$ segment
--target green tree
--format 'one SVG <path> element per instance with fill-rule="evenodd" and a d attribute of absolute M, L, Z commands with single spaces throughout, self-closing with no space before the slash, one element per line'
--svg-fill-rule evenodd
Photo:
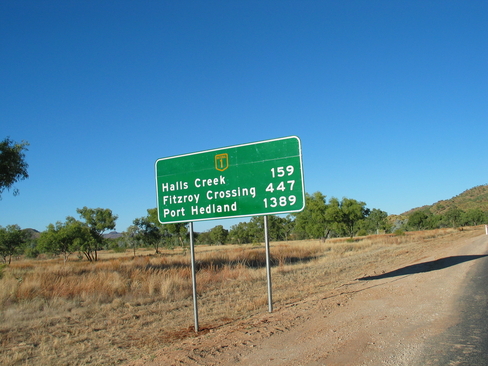
<path fill-rule="evenodd" d="M 294 227 L 295 223 L 292 215 L 287 215 L 286 217 L 272 216 L 277 219 L 278 223 L 277 228 L 277 240 L 283 241 L 284 240 L 288 240 L 294 229 Z"/>
<path fill-rule="evenodd" d="M 127 228 L 127 230 L 123 233 L 122 240 L 125 245 L 125 247 L 131 248 L 133 251 L 133 255 L 135 258 L 136 254 L 136 251 L 140 244 L 140 238 L 138 235 L 139 227 L 135 225 L 132 225 Z"/>
<path fill-rule="evenodd" d="M 249 223 L 247 222 L 239 222 L 238 224 L 232 225 L 229 232 L 229 236 L 231 239 L 233 243 L 239 244 L 252 243 L 251 234 L 249 230 Z"/>
<path fill-rule="evenodd" d="M 252 216 L 247 226 L 248 234 L 251 243 L 257 243 L 264 242 L 264 218 L 260 216 Z"/>
<path fill-rule="evenodd" d="M 444 214 L 444 219 L 443 221 L 445 226 L 454 228 L 462 226 L 463 224 L 462 220 L 464 215 L 464 211 L 456 207 L 452 207 L 445 213 Z"/>
<path fill-rule="evenodd" d="M 150 220 L 149 215 L 148 217 L 144 217 L 133 220 L 133 223 L 136 228 L 134 231 L 135 236 L 139 241 L 154 247 L 157 255 L 159 252 L 159 245 L 161 242 L 162 234 L 159 227 L 154 223 Z"/>
<path fill-rule="evenodd" d="M 42 232 L 38 240 L 38 246 L 41 251 L 51 253 L 57 255 L 62 255 L 65 263 L 68 259 L 69 255 L 83 248 L 83 243 L 92 240 L 91 234 L 89 229 L 86 225 L 72 217 L 67 217 L 65 223 L 59 222 L 55 224 L 49 224 L 46 231 Z"/>
<path fill-rule="evenodd" d="M 152 209 L 148 209 L 148 217 L 150 221 L 160 228 L 163 240 L 169 239 L 171 242 L 166 244 L 172 246 L 173 246 L 175 241 L 183 248 L 185 245 L 185 239 L 188 235 L 188 223 L 160 224 L 157 213 L 157 208 Z"/>
<path fill-rule="evenodd" d="M 274 215 L 268 215 L 268 233 L 270 241 L 282 241 L 287 239 L 290 233 L 293 228 L 292 221 L 291 217 L 282 217 Z M 250 224 L 251 235 L 254 237 L 255 241 L 261 242 L 264 241 L 264 216 L 256 216 L 251 218 Z"/>
<path fill-rule="evenodd" d="M 388 216 L 387 212 L 375 208 L 371 210 L 371 211 L 365 220 L 366 225 L 368 232 L 378 234 L 380 230 L 387 230 L 391 229 L 391 226 L 387 220 Z"/>
<path fill-rule="evenodd" d="M 229 233 L 230 232 L 221 225 L 217 225 L 209 231 L 209 235 L 211 240 L 213 244 L 223 245 L 226 241 Z"/>
<path fill-rule="evenodd" d="M 28 142 L 24 141 L 20 143 L 16 143 L 8 138 L 7 138 L 0 142 L 0 200 L 2 194 L 5 189 L 10 190 L 16 182 L 28 178 L 28 174 L 27 171 L 28 165 L 25 161 L 25 155 L 24 151 L 27 151 Z M 13 192 L 14 196 L 18 194 L 19 190 L 14 188 Z"/>
<path fill-rule="evenodd" d="M 487 218 L 485 212 L 484 212 L 479 208 L 475 208 L 477 209 L 470 209 L 465 212 L 462 219 L 464 225 L 473 226 L 475 226 L 483 224 L 487 222 L 486 219 Z"/>
<path fill-rule="evenodd" d="M 24 231 L 20 229 L 19 225 L 9 225 L 4 228 L 0 226 L 0 254 L 2 257 L 4 262 L 10 264 L 13 256 L 21 253 L 23 244 L 26 242 L 28 234 Z"/>
<path fill-rule="evenodd" d="M 326 213 L 328 206 L 326 203 L 326 196 L 317 191 L 311 195 L 306 192 L 305 199 L 305 207 L 303 211 L 292 214 L 295 218 L 294 223 L 294 232 L 299 239 L 314 238 L 326 238 L 331 230 L 330 223 L 326 217 Z"/>
<path fill-rule="evenodd" d="M 104 241 L 103 234 L 106 231 L 115 229 L 117 217 L 117 215 L 113 215 L 111 209 L 104 209 L 100 208 L 92 209 L 85 206 L 81 209 L 77 209 L 78 213 L 90 230 L 91 238 L 93 240 L 86 241 L 82 243 L 82 250 L 89 261 L 98 261 L 98 252 L 103 246 Z"/>
<path fill-rule="evenodd" d="M 291 219 L 287 218 L 283 218 L 279 216 L 273 215 L 268 215 L 268 235 L 270 241 L 279 241 L 283 240 L 287 236 L 290 229 L 288 221 Z M 247 226 L 248 236 L 254 243 L 264 242 L 265 239 L 264 234 L 264 216 L 253 216 Z"/>
<path fill-rule="evenodd" d="M 197 239 L 198 243 L 201 244 L 212 244 L 212 240 L 210 235 L 210 231 L 206 231 L 198 234 Z"/>
<path fill-rule="evenodd" d="M 427 216 L 427 220 L 424 224 L 424 228 L 427 229 L 436 229 L 441 227 L 444 219 L 445 218 L 441 215 L 429 213 L 431 212 L 429 211 L 426 212 Z"/>
<path fill-rule="evenodd" d="M 27 239 L 23 246 L 23 254 L 24 254 L 26 258 L 37 258 L 37 257 L 40 253 L 38 247 L 38 237 L 33 236 L 33 231 L 29 229 L 25 229 L 22 231 L 26 231 Z"/>
<path fill-rule="evenodd" d="M 174 240 L 171 241 L 178 243 L 183 249 L 185 246 L 185 240 L 184 240 L 188 235 L 189 231 L 188 230 L 187 223 L 173 223 L 171 224 L 165 224 L 164 227 L 169 236 Z"/>
<path fill-rule="evenodd" d="M 427 228 L 428 226 L 428 220 L 430 215 L 424 211 L 422 210 L 418 210 L 409 215 L 407 225 L 409 229 L 414 230 L 423 230 Z"/>
<path fill-rule="evenodd" d="M 340 235 L 346 235 L 352 238 L 359 229 L 361 222 L 370 214 L 370 210 L 365 207 L 365 203 L 354 199 L 344 198 L 340 201 L 334 197 L 329 201 L 329 205 L 325 216 L 327 221 L 330 222 L 334 230 Z"/>

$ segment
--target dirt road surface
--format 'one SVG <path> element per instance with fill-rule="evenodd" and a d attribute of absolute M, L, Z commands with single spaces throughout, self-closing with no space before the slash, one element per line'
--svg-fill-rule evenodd
<path fill-rule="evenodd" d="M 428 342 L 459 322 L 460 316 L 457 305 L 468 273 L 488 252 L 488 236 L 482 235 L 460 240 L 445 248 L 424 252 L 422 256 L 393 268 L 382 268 L 381 263 L 360 278 L 352 279 L 330 292 L 317 295 L 275 309 L 273 313 L 263 313 L 255 317 L 232 323 L 192 338 L 188 338 L 163 349 L 159 353 L 130 364 L 134 366 L 145 365 L 257 365 L 265 366 L 372 365 L 420 365 L 425 352 L 429 352 Z"/>

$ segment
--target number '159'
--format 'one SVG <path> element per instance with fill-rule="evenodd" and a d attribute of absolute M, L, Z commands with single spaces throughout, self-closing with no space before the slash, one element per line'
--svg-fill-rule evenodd
<path fill-rule="evenodd" d="M 289 166 L 283 167 L 272 168 L 271 171 L 272 176 L 273 178 L 278 177 L 284 177 L 285 175 L 285 174 L 289 176 L 293 174 L 294 172 L 294 167 L 290 165 Z"/>

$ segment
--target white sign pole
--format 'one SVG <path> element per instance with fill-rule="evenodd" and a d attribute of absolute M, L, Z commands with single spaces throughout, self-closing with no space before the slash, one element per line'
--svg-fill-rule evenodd
<path fill-rule="evenodd" d="M 197 334 L 199 330 L 198 319 L 198 307 L 197 300 L 196 279 L 195 260 L 194 243 L 194 239 L 193 222 L 189 222 L 190 234 L 190 243 L 191 265 L 192 279 L 193 297 L 194 317 L 195 331 Z"/>
<path fill-rule="evenodd" d="M 264 217 L 264 232 L 265 236 L 266 258 L 266 266 L 267 276 L 268 298 L 268 310 L 270 313 L 273 311 L 272 296 L 272 288 L 271 275 L 270 252 L 269 236 L 268 229 L 268 217 L 266 214 Z"/>
<path fill-rule="evenodd" d="M 488 234 L 488 225 L 485 225 L 485 230 L 487 236 Z"/>

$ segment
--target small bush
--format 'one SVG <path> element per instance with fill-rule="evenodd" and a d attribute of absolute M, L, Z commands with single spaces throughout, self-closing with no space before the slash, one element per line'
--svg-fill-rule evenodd
<path fill-rule="evenodd" d="M 404 236 L 405 234 L 406 233 L 402 230 L 400 229 L 396 229 L 398 230 L 395 230 L 393 234 L 396 236 Z"/>
<path fill-rule="evenodd" d="M 111 240 L 108 245 L 108 249 L 109 249 L 116 253 L 123 253 L 126 251 L 126 247 L 124 246 L 119 245 L 119 242 L 114 240 Z"/>
<path fill-rule="evenodd" d="M 358 231 L 356 235 L 357 236 L 367 236 L 368 234 L 368 232 L 364 229 L 362 229 Z"/>
<path fill-rule="evenodd" d="M 29 258 L 34 259 L 38 257 L 40 253 L 38 249 L 35 247 L 29 247 L 25 249 L 24 254 L 27 258 Z"/>
<path fill-rule="evenodd" d="M 7 264 L 0 264 L 0 279 L 2 279 L 4 275 L 4 270 L 7 266 Z"/>

